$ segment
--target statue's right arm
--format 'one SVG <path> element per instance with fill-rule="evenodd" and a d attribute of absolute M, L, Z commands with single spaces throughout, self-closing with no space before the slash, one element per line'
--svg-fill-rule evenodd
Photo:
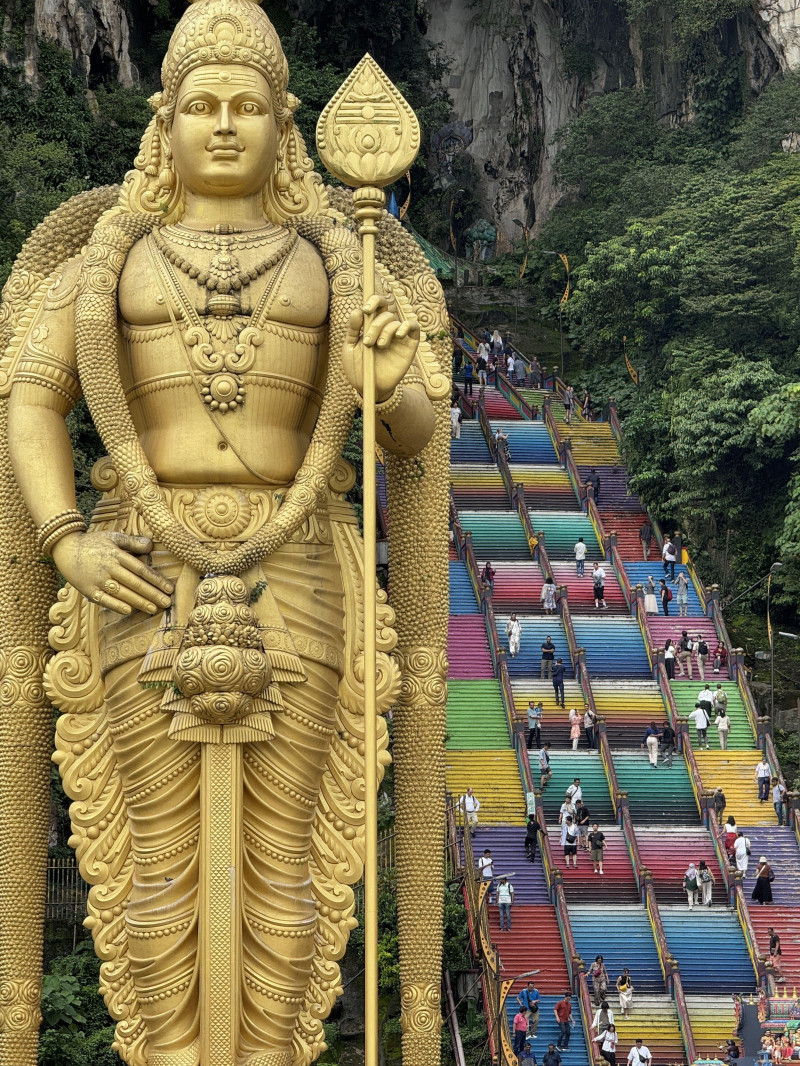
<path fill-rule="evenodd" d="M 39 527 L 56 515 L 77 508 L 72 451 L 65 418 L 81 396 L 75 351 L 74 296 L 79 268 L 78 260 L 68 264 L 26 333 L 16 368 L 9 406 L 9 447 L 15 477 L 35 524 Z M 71 532 L 52 547 L 53 559 L 66 580 L 86 596 L 124 615 L 138 609 L 151 614 L 170 605 L 173 586 L 136 556 L 152 551 L 151 540 L 116 532 L 89 531 L 85 533 Z"/>

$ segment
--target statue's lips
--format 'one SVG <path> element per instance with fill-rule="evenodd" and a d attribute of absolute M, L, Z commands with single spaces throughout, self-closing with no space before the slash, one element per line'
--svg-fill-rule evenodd
<path fill-rule="evenodd" d="M 239 154 L 244 151 L 244 148 L 238 145 L 211 145 L 205 149 L 213 156 L 219 158 L 234 158 Z"/>

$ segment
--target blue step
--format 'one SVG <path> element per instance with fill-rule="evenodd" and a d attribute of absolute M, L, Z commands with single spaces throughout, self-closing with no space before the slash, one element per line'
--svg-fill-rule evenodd
<path fill-rule="evenodd" d="M 472 583 L 465 563 L 458 561 L 449 561 L 449 592 L 450 614 L 472 614 L 479 613 L 479 608 Z"/>
<path fill-rule="evenodd" d="M 598 616 L 573 616 L 572 620 L 578 648 L 585 647 L 588 676 L 600 678 L 651 679 L 652 672 L 639 625 L 635 619 L 613 617 L 604 612 L 598 612 Z"/>
<path fill-rule="evenodd" d="M 665 577 L 662 563 L 656 558 L 648 562 L 634 563 L 625 563 L 624 567 L 633 588 L 640 583 L 644 586 L 651 575 L 656 583 L 656 595 L 658 606 L 658 613 L 663 616 L 664 612 L 660 597 L 658 594 L 659 580 Z M 696 590 L 690 578 L 689 578 L 688 595 L 688 606 L 689 616 L 702 617 L 704 613 Z M 676 596 L 676 588 L 668 582 L 674 597 L 670 610 L 670 617 L 678 614 L 678 608 Z M 683 565 L 676 565 L 675 569 L 676 575 L 681 572 L 689 576 L 688 568 Z"/>
<path fill-rule="evenodd" d="M 664 992 L 664 981 L 649 919 L 643 905 L 631 904 L 612 906 L 570 905 L 568 909 L 577 951 L 588 965 L 599 954 L 603 955 L 612 988 L 625 966 L 629 969 L 635 990 L 643 992 Z"/>
<path fill-rule="evenodd" d="M 554 1013 L 554 1007 L 562 996 L 550 995 L 542 995 L 540 1001 L 540 1018 L 536 1040 L 531 1040 L 530 1046 L 537 1063 L 541 1064 L 549 1043 L 557 1044 L 559 1033 L 558 1025 Z M 572 1014 L 575 1024 L 571 1032 L 569 1048 L 561 1052 L 563 1066 L 586 1066 L 587 1054 L 584 1032 L 579 1003 L 576 996 L 572 996 Z M 510 1030 L 513 1024 L 513 1019 L 518 1009 L 516 992 L 512 990 L 506 1001 L 506 1009 Z"/>
<path fill-rule="evenodd" d="M 508 657 L 507 663 L 510 677 L 539 677 L 541 664 L 541 647 L 549 634 L 555 647 L 555 659 L 561 657 L 566 668 L 565 679 L 573 679 L 574 672 L 564 627 L 559 615 L 535 616 L 517 614 L 522 629 L 519 654 L 514 658 Z M 496 624 L 500 647 L 508 651 L 508 638 L 506 634 L 506 625 L 511 615 L 507 614 L 495 614 Z"/>
<path fill-rule="evenodd" d="M 682 983 L 685 993 L 710 993 L 717 994 L 753 992 L 756 986 L 756 978 L 739 921 L 735 912 L 730 908 L 697 906 L 690 912 L 688 906 L 661 906 L 660 911 L 669 950 L 679 963 Z"/>
<path fill-rule="evenodd" d="M 512 463 L 551 464 L 557 463 L 557 457 L 550 433 L 542 422 L 535 422 L 491 419 L 491 425 L 493 433 L 499 428 L 509 436 L 509 446 Z"/>
<path fill-rule="evenodd" d="M 459 440 L 451 440 L 450 455 L 451 463 L 468 463 L 473 462 L 486 463 L 491 462 L 491 455 L 481 427 L 478 421 L 465 419 L 461 428 L 461 436 Z"/>

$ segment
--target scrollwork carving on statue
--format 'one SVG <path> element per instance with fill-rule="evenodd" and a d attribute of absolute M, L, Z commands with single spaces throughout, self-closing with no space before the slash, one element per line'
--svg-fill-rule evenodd
<path fill-rule="evenodd" d="M 0 429 L 10 454 L 0 475 L 10 514 L 24 502 L 31 517 L 10 531 L 30 568 L 49 552 L 67 582 L 50 608 L 50 660 L 41 646 L 5 635 L 0 668 L 20 701 L 59 707 L 55 757 L 72 805 L 73 847 L 90 890 L 88 923 L 101 961 L 101 988 L 117 1026 L 115 1048 L 130 1066 L 308 1066 L 325 1048 L 322 1023 L 341 988 L 338 962 L 356 923 L 353 888 L 364 870 L 363 596 L 378 595 L 378 713 L 397 704 L 398 772 L 404 782 L 398 823 L 401 974 L 407 1063 L 430 1066 L 438 1061 L 441 892 L 430 888 L 443 847 L 449 357 L 446 311 L 440 288 L 413 241 L 388 216 L 379 223 L 377 296 L 364 327 L 360 251 L 349 194 L 324 188 L 294 124 L 286 61 L 268 17 L 251 0 L 200 0 L 189 7 L 172 37 L 140 153 L 120 190 L 96 190 L 62 206 L 32 235 L 6 286 L 0 320 Z M 357 518 L 344 497 L 355 477 L 341 455 L 359 399 L 360 344 L 375 344 L 381 442 L 387 450 L 392 521 L 392 608 L 363 569 Z M 5 1066 L 34 1066 L 38 983 L 18 962 L 41 934 L 33 917 L 23 930 L 0 935 L 0 1058 Z M 109 455 L 92 472 L 102 496 L 87 530 L 77 510 L 64 418 L 83 395 Z M 0 613 L 21 612 L 40 633 L 51 582 L 19 604 L 9 582 L 0 582 Z M 386 726 L 379 721 L 380 767 L 388 763 Z M 418 839 L 427 841 L 424 871 L 412 858 Z M 0 826 L 15 801 L 0 790 Z M 214 881 L 217 868 L 236 871 L 231 885 Z"/>

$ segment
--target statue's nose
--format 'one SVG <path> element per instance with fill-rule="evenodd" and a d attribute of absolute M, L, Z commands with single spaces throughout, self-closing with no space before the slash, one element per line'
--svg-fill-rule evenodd
<path fill-rule="evenodd" d="M 222 102 L 218 114 L 218 121 L 214 132 L 221 135 L 230 134 L 235 134 L 236 128 L 230 103 L 226 102 Z"/>

